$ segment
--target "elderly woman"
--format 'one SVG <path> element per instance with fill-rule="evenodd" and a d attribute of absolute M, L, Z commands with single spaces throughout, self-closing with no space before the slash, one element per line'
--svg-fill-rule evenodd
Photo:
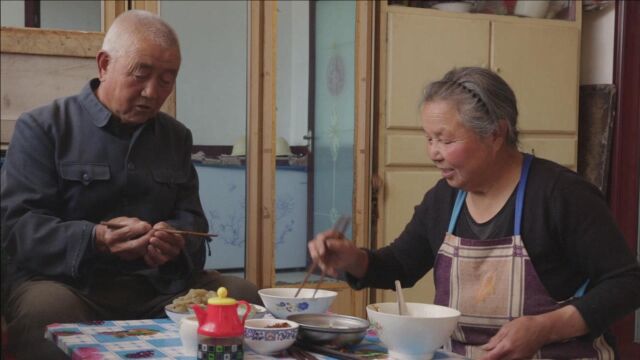
<path fill-rule="evenodd" d="M 328 274 L 337 275 L 338 271 L 345 271 L 351 286 L 357 289 L 368 287 L 393 289 L 395 279 L 400 279 L 404 287 L 411 286 L 430 270 L 434 270 L 436 292 L 435 303 L 459 309 L 462 315 L 449 345 L 450 349 L 471 358 L 494 359 L 510 359 L 527 357 L 550 358 L 615 358 L 615 344 L 606 330 L 616 319 L 640 307 L 640 267 L 628 248 L 599 190 L 573 172 L 553 162 L 522 153 L 518 150 L 517 111 L 515 95 L 506 82 L 490 70 L 470 67 L 451 70 L 442 79 L 427 86 L 421 108 L 421 119 L 428 145 L 428 155 L 441 172 L 442 178 L 424 197 L 406 228 L 392 244 L 374 251 L 358 248 L 331 230 L 318 234 L 309 244 L 310 254 Z"/>

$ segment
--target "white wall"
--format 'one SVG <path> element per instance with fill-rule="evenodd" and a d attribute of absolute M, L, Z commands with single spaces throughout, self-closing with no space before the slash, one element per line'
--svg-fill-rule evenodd
<path fill-rule="evenodd" d="M 196 145 L 233 145 L 239 137 L 245 137 L 247 114 L 247 69 L 248 47 L 248 10 L 246 1 L 164 1 L 159 4 L 160 16 L 173 26 L 180 39 L 182 55 L 182 63 L 176 86 L 176 105 L 177 119 L 190 128 Z"/>
<path fill-rule="evenodd" d="M 24 0 L 14 0 L 8 1 L 2 0 L 0 3 L 0 26 L 24 27 L 24 13 L 25 9 L 24 4 Z"/>
<path fill-rule="evenodd" d="M 308 129 L 309 45 L 309 3 L 300 1 L 283 1 L 278 3 L 278 42 L 277 65 L 277 128 L 278 135 L 286 139 L 290 145 L 304 145 L 308 144 L 303 138 Z"/>
<path fill-rule="evenodd" d="M 86 0 L 82 1 L 72 0 L 49 0 L 45 1 L 40 1 L 41 22 L 41 28 L 92 31 L 101 32 L 102 12 L 101 0 Z"/>
<path fill-rule="evenodd" d="M 588 11 L 583 14 L 581 53 L 581 73 L 580 84 L 609 84 L 613 83 L 614 34 L 615 22 L 615 11 L 613 3 L 606 8 L 598 11 Z"/>
<path fill-rule="evenodd" d="M 160 3 L 160 15 L 174 27 L 180 39 L 183 60 L 177 83 L 177 101 L 176 106 L 177 118 L 192 130 L 195 145 L 232 145 L 246 133 L 248 30 L 247 3 L 243 1 L 184 1 L 176 2 L 166 1 Z M 308 129 L 309 23 L 308 2 L 286 1 L 279 3 L 279 26 L 277 68 L 277 132 L 292 145 L 305 145 L 303 138 Z"/>
<path fill-rule="evenodd" d="M 41 21 L 41 28 L 49 28 L 73 30 L 94 31 L 101 31 L 102 11 L 101 0 L 86 0 L 82 1 L 64 0 L 48 0 L 40 2 Z M 24 27 L 24 15 L 25 9 L 24 0 L 2 0 L 0 3 L 1 26 Z"/>

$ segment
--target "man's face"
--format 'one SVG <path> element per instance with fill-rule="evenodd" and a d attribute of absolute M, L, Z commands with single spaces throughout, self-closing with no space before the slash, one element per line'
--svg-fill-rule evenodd
<path fill-rule="evenodd" d="M 173 89 L 180 65 L 179 49 L 162 47 L 151 41 L 140 41 L 138 46 L 114 58 L 103 52 L 98 55 L 101 83 L 97 91 L 97 96 L 103 104 L 126 124 L 141 124 L 155 116 Z"/>

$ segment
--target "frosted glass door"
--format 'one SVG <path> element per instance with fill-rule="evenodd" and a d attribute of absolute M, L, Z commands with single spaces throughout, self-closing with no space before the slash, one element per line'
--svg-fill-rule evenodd
<path fill-rule="evenodd" d="M 200 184 L 200 196 L 211 231 L 220 235 L 211 242 L 211 253 L 207 258 L 205 268 L 235 273 L 240 276 L 244 275 L 245 262 L 246 192 L 246 170 L 242 157 L 238 157 L 236 162 L 225 162 L 223 156 L 229 156 L 233 145 L 245 137 L 247 125 L 247 68 L 248 46 L 248 3 L 244 1 L 161 1 L 159 5 L 160 15 L 173 26 L 180 39 L 182 56 L 181 68 L 176 85 L 176 118 L 192 131 L 195 150 L 202 149 L 205 153 L 204 161 L 196 163 Z"/>
<path fill-rule="evenodd" d="M 314 118 L 313 127 L 314 141 L 313 162 L 314 166 L 313 179 L 313 234 L 330 228 L 341 214 L 351 215 L 353 206 L 354 137 L 355 95 L 354 84 L 355 50 L 355 2 L 335 1 L 315 2 L 315 75 Z M 350 227 L 346 237 L 351 237 Z"/>
<path fill-rule="evenodd" d="M 292 2 L 282 1 L 278 4 L 278 44 L 276 93 L 277 103 L 277 137 L 285 140 L 294 149 L 293 156 L 277 156 L 276 173 L 276 241 L 275 246 L 276 282 L 280 284 L 300 283 L 308 266 L 307 243 L 317 232 L 330 228 L 341 214 L 351 215 L 353 206 L 355 79 L 355 1 Z M 319 279 L 315 275 L 310 281 Z M 351 236 L 350 228 L 346 236 Z"/>

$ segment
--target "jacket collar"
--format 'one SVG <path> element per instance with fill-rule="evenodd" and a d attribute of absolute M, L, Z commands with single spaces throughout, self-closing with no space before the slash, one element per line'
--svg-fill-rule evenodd
<path fill-rule="evenodd" d="M 93 78 L 84 86 L 80 94 L 80 98 L 83 106 L 90 113 L 92 122 L 99 127 L 104 127 L 113 115 L 110 110 L 99 101 L 95 93 L 100 84 L 99 78 Z"/>

